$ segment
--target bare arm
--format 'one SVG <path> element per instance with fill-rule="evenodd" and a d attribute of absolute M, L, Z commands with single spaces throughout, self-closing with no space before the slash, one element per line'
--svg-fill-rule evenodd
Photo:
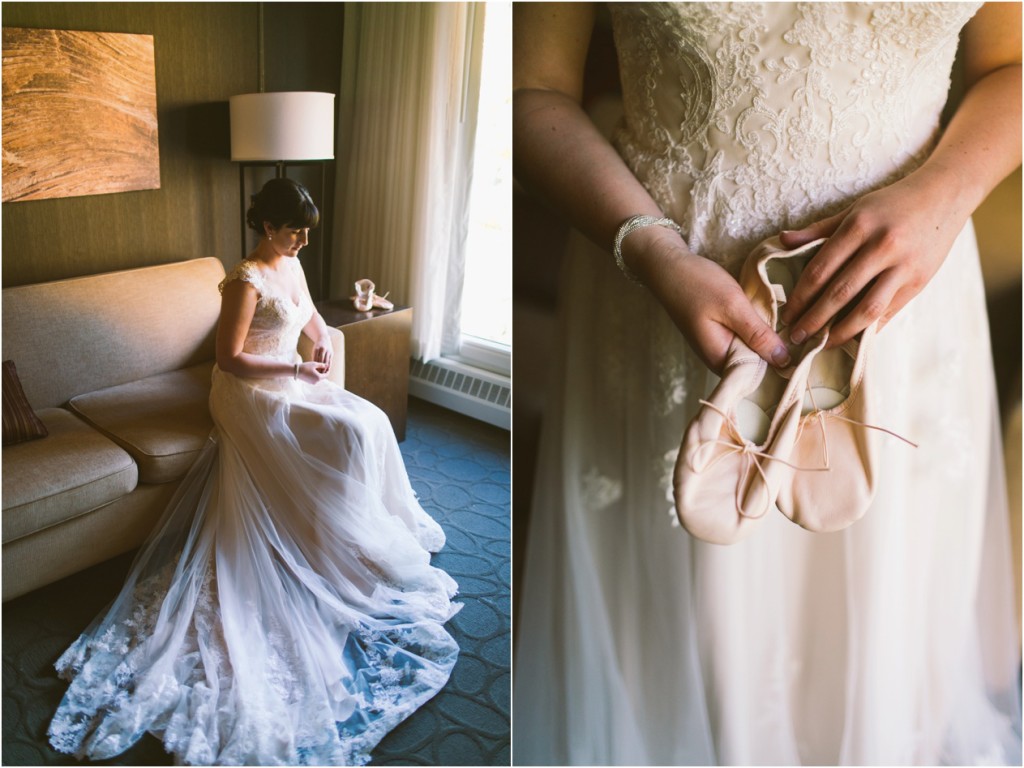
<path fill-rule="evenodd" d="M 314 309 L 308 323 L 302 329 L 302 333 L 313 341 L 312 356 L 314 362 L 322 362 L 327 366 L 327 370 L 331 371 L 331 363 L 334 359 L 334 346 L 323 315 Z M 302 262 L 297 259 L 292 263 L 296 278 L 301 284 L 300 289 L 304 294 L 311 307 L 313 304 L 313 298 L 309 292 L 309 284 L 306 280 L 306 275 L 302 268 Z"/>
<path fill-rule="evenodd" d="M 314 309 L 312 317 L 303 329 L 303 333 L 314 342 L 313 353 L 313 361 L 325 363 L 329 368 L 333 358 L 333 348 L 330 338 L 328 327 L 320 314 Z"/>
<path fill-rule="evenodd" d="M 314 342 L 312 353 L 313 361 L 325 364 L 328 372 L 333 361 L 334 352 L 327 324 L 320 313 L 315 308 L 309 321 L 304 327 L 302 332 Z M 304 273 L 302 275 L 302 288 L 311 306 L 313 302 Z M 299 269 L 301 274 L 301 265 Z"/>
<path fill-rule="evenodd" d="M 594 20 L 593 5 L 580 3 L 525 3 L 514 6 L 513 130 L 516 177 L 530 190 L 554 204 L 580 230 L 609 252 L 617 230 L 624 220 L 635 214 L 664 215 L 658 206 L 580 107 L 584 63 Z M 630 234 L 623 243 L 623 259 L 652 292 L 699 355 L 713 370 L 721 370 L 731 338 L 736 334 L 764 358 L 785 366 L 789 356 L 779 336 L 757 315 L 735 280 L 715 263 L 692 253 L 680 236 L 663 227 L 648 227 Z"/>
<path fill-rule="evenodd" d="M 218 323 L 216 339 L 216 357 L 218 367 L 223 371 L 240 377 L 257 378 L 292 378 L 297 374 L 295 365 L 244 352 L 244 343 L 255 312 L 258 296 L 256 289 L 250 284 L 241 280 L 233 280 L 224 285 L 221 311 Z M 298 378 L 308 383 L 316 383 L 326 376 L 328 366 L 321 362 L 299 363 Z"/>
<path fill-rule="evenodd" d="M 594 9 L 590 3 L 527 3 L 514 6 L 514 145 L 515 175 L 524 185 L 554 203 L 578 228 L 601 246 L 610 247 L 620 223 L 633 214 L 663 215 L 660 209 L 580 106 L 584 65 L 594 21 Z"/>
<path fill-rule="evenodd" d="M 968 218 L 994 187 L 1021 163 L 1021 10 L 1019 3 L 987 3 L 966 26 L 960 40 L 969 90 L 929 159 L 903 180 L 862 198 L 847 210 L 799 231 L 783 234 L 783 242 L 792 246 L 824 236 L 831 238 L 807 267 L 782 314 L 796 337 L 813 334 L 848 304 L 856 302 L 853 311 L 833 328 L 829 345 L 839 345 L 878 319 L 883 326 L 925 286 L 938 270 Z"/>

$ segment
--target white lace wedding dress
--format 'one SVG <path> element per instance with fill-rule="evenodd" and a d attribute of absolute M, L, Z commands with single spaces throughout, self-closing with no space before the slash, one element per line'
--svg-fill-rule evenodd
<path fill-rule="evenodd" d="M 457 610 L 455 581 L 428 561 L 446 540 L 440 527 L 418 505 L 387 417 L 375 406 L 327 381 L 314 386 L 290 379 L 243 379 L 214 368 L 210 405 L 216 429 L 151 538 L 141 549 L 121 594 L 57 662 L 57 669 L 72 682 L 48 730 L 55 749 L 100 760 L 122 753 L 149 730 L 181 761 L 193 764 L 363 764 L 383 735 L 438 691 L 448 679 L 459 648 L 442 626 Z M 261 293 L 244 351 L 294 363 L 298 336 L 314 310 L 306 297 L 299 305 L 265 285 L 254 263 L 244 260 L 224 280 L 247 280 Z"/>
<path fill-rule="evenodd" d="M 683 430 L 709 388 L 706 371 L 651 296 L 626 282 L 608 253 L 580 244 L 571 250 L 562 292 L 564 345 L 557 388 L 549 400 L 529 530 L 514 670 L 514 761 L 518 764 L 1020 764 L 1019 650 L 1013 606 L 1007 514 L 984 294 L 973 232 L 967 226 L 932 283 L 879 335 L 870 364 L 883 395 L 876 422 L 920 444 L 916 450 L 896 439 L 884 441 L 878 497 L 861 522 L 838 534 L 811 534 L 774 511 L 746 541 L 727 547 L 701 543 L 673 525 L 671 476 Z M 909 171 L 926 157 L 936 138 L 960 30 L 977 4 L 689 4 L 621 3 L 610 7 L 623 84 L 625 120 L 616 140 L 622 156 L 668 215 L 681 224 L 692 249 L 734 270 L 760 239 L 815 221 Z"/>

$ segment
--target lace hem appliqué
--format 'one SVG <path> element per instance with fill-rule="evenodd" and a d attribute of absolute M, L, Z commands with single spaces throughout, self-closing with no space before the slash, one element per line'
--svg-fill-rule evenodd
<path fill-rule="evenodd" d="M 50 744 L 60 752 L 99 760 L 125 751 L 148 730 L 162 738 L 166 749 L 190 764 L 247 764 L 255 758 L 288 764 L 365 764 L 379 739 L 444 685 L 458 649 L 448 634 L 437 624 L 360 623 L 346 631 L 340 617 L 332 624 L 338 637 L 337 659 L 325 659 L 321 674 L 334 669 L 334 676 L 317 685 L 311 658 L 288 626 L 272 619 L 264 634 L 248 627 L 253 648 L 266 644 L 259 686 L 237 676 L 249 665 L 230 651 L 218 613 L 216 581 L 211 563 L 187 625 L 179 622 L 168 635 L 159 630 L 172 568 L 138 586 L 134 593 L 135 606 L 130 618 L 105 626 L 97 636 L 83 635 L 56 663 L 57 670 L 72 684 L 49 730 Z"/>

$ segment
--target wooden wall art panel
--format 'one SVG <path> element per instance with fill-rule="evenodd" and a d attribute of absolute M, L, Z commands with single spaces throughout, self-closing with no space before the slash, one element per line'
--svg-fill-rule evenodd
<path fill-rule="evenodd" d="M 153 35 L 122 34 L 4 27 L 2 42 L 2 202 L 90 195 L 160 188 L 160 178 L 154 48 Z"/>

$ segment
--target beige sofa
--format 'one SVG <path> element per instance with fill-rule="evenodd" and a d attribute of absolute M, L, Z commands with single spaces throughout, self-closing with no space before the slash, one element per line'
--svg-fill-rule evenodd
<path fill-rule="evenodd" d="M 5 289 L 2 300 L 3 360 L 13 360 L 27 399 L 49 433 L 46 437 L 2 448 L 2 597 L 7 600 L 137 547 L 151 530 L 173 492 L 203 446 L 213 426 L 207 405 L 220 297 L 217 287 L 225 272 L 218 259 L 202 258 L 178 263 Z M 335 356 L 331 379 L 344 386 L 344 338 L 332 328 Z M 303 337 L 299 350 L 307 360 L 311 342 Z"/>

